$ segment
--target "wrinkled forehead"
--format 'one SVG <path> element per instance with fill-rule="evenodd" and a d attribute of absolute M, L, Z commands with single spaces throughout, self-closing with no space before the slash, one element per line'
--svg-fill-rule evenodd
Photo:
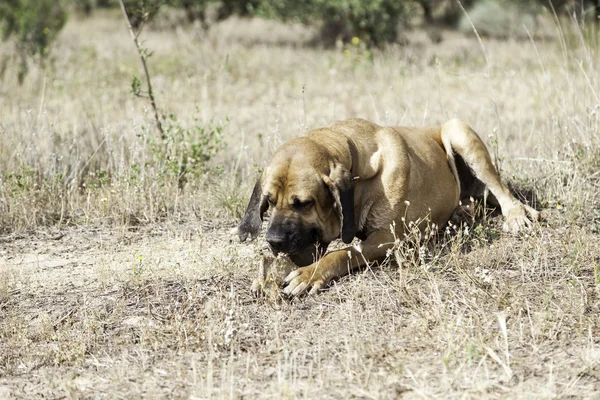
<path fill-rule="evenodd" d="M 309 165 L 296 165 L 296 163 L 289 162 L 285 163 L 272 163 L 265 171 L 265 179 L 263 185 L 263 192 L 266 194 L 274 195 L 310 197 L 318 194 L 323 184 L 319 173 Z"/>

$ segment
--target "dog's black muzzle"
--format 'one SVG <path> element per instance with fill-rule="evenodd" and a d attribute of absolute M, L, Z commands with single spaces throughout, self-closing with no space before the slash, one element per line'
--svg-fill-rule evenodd
<path fill-rule="evenodd" d="M 266 240 L 274 254 L 283 253 L 291 255 L 304 252 L 308 247 L 312 247 L 319 242 L 319 229 L 316 227 L 307 227 L 299 221 L 292 221 L 287 219 L 277 223 L 271 224 L 266 234 Z"/>

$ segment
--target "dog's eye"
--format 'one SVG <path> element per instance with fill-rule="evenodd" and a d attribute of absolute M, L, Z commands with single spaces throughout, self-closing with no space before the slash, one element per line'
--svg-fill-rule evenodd
<path fill-rule="evenodd" d="M 303 210 L 308 208 L 314 204 L 314 200 L 310 199 L 311 200 L 302 201 L 298 199 L 294 199 L 292 205 L 294 209 L 299 210 Z"/>

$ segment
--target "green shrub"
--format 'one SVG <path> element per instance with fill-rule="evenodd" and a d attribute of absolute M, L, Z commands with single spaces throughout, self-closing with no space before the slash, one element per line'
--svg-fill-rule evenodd
<path fill-rule="evenodd" d="M 206 125 L 201 123 L 198 119 L 194 117 L 194 124 L 190 127 L 184 126 L 174 114 L 170 114 L 164 123 L 164 138 L 160 139 L 149 138 L 150 147 L 152 151 L 154 162 L 158 165 L 162 175 L 176 176 L 179 188 L 183 189 L 189 175 L 196 177 L 210 171 L 209 161 L 221 151 L 225 146 L 223 134 L 224 124 L 212 121 Z"/>
<path fill-rule="evenodd" d="M 22 83 L 28 70 L 27 61 L 28 55 L 38 62 L 44 67 L 52 45 L 67 20 L 68 15 L 60 1 L 52 0 L 4 0 L 0 5 L 0 20 L 4 40 L 15 38 L 17 51 L 20 61 L 18 76 L 19 82 Z"/>
<path fill-rule="evenodd" d="M 212 23 L 226 19 L 233 15 L 244 16 L 250 16 L 261 0 L 171 0 L 171 6 L 183 9 L 189 22 L 200 21 L 204 28 L 208 28 Z"/>
<path fill-rule="evenodd" d="M 537 5 L 533 1 L 527 2 L 521 2 L 506 0 L 483 0 L 475 3 L 473 7 L 468 11 L 468 18 L 464 13 L 459 22 L 459 29 L 464 32 L 472 32 L 471 21 L 481 36 L 488 36 L 501 38 L 514 37 L 527 37 L 527 31 L 533 34 L 536 26 L 535 15 L 538 9 Z"/>
<path fill-rule="evenodd" d="M 357 37 L 363 41 L 375 46 L 395 41 L 399 24 L 406 21 L 408 6 L 409 1 L 389 0 L 315 0 L 303 2 L 292 0 L 263 0 L 257 7 L 257 14 L 265 17 L 285 20 L 296 20 L 306 24 L 316 22 L 322 23 L 321 38 L 324 44 L 332 44 L 339 39 L 347 42 L 353 37 Z"/>
<path fill-rule="evenodd" d="M 477 0 L 461 0 L 460 3 L 455 0 L 415 0 L 414 3 L 416 3 L 422 8 L 424 20 L 426 24 L 438 23 L 453 26 L 457 23 L 463 14 L 461 6 L 468 10 Z"/>

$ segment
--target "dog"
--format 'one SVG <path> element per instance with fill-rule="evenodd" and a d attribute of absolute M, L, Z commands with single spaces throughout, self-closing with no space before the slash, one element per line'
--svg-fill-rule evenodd
<path fill-rule="evenodd" d="M 240 241 L 256 237 L 260 230 L 265 212 L 271 209 L 266 238 L 273 253 L 286 253 L 298 267 L 285 278 L 283 292 L 293 297 L 306 291 L 315 294 L 331 281 L 371 262 L 382 261 L 397 238 L 402 238 L 406 227 L 411 221 L 422 224 L 425 220 L 442 227 L 459 205 L 459 199 L 474 195 L 484 187 L 491 192 L 490 201 L 500 207 L 505 219 L 503 229 L 514 234 L 530 227 L 540 216 L 538 211 L 516 199 L 502 182 L 485 145 L 475 131 L 460 119 L 453 119 L 437 127 L 383 127 L 363 119 L 349 119 L 335 122 L 327 127 L 314 130 L 279 147 L 255 184 L 247 209 L 238 227 Z M 361 244 L 326 253 L 328 245 L 339 237 L 348 245 L 357 237 Z"/>

